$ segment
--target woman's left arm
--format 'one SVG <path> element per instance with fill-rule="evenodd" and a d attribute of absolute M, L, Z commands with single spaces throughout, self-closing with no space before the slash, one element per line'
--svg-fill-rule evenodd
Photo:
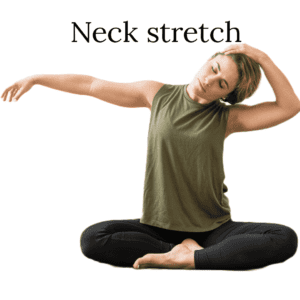
<path fill-rule="evenodd" d="M 275 93 L 276 101 L 272 102 L 266 102 L 251 106 L 245 105 L 234 105 L 230 110 L 228 122 L 232 124 L 228 126 L 229 130 L 228 134 L 235 132 L 258 130 L 271 127 L 279 124 L 295 116 L 300 110 L 300 102 L 293 89 L 286 77 L 267 55 L 263 52 L 250 46 L 244 44 L 242 45 L 235 45 L 231 46 L 224 51 L 225 54 L 240 53 L 244 53 L 259 63 L 264 72 L 267 79 Z"/>

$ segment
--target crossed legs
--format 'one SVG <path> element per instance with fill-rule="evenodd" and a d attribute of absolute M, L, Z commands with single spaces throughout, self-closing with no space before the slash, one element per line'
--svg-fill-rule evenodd
<path fill-rule="evenodd" d="M 230 221 L 211 231 L 198 233 L 173 231 L 155 227 L 140 223 L 138 218 L 133 220 L 125 220 L 105 221 L 88 227 L 81 236 L 81 247 L 84 255 L 96 261 L 122 267 L 147 268 L 166 268 L 224 270 L 245 270 L 261 268 L 268 265 L 282 262 L 293 256 L 296 252 L 298 240 L 295 232 L 290 228 L 283 225 L 267 223 L 236 222 Z"/>

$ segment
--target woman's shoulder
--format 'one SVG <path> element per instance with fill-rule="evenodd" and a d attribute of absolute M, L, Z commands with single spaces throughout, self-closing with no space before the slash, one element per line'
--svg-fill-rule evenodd
<path fill-rule="evenodd" d="M 145 97 L 146 95 L 147 103 L 149 104 L 148 108 L 151 109 L 153 100 L 155 96 L 158 92 L 165 84 L 161 82 L 155 81 L 150 81 L 150 80 L 144 82 L 144 88 L 143 86 Z"/>
<path fill-rule="evenodd" d="M 174 91 L 178 91 L 183 88 L 184 85 L 177 85 L 169 84 L 158 82 L 153 82 L 149 85 L 148 92 L 148 102 L 150 106 L 150 110 L 151 109 L 153 102 L 153 101 L 158 99 L 166 95 L 173 93 Z"/>

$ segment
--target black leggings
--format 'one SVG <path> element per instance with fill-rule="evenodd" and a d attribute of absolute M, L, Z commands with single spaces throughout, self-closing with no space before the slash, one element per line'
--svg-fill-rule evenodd
<path fill-rule="evenodd" d="M 258 269 L 273 264 L 284 262 L 296 253 L 298 241 L 297 234 L 290 228 L 284 225 L 267 223 L 237 222 L 230 220 L 216 229 L 206 232 L 186 232 L 169 230 L 147 225 L 140 223 L 140 219 L 131 219 L 129 220 L 122 220 L 106 221 L 92 225 L 83 232 L 81 238 L 81 248 L 84 255 L 89 258 L 99 262 L 121 267 L 132 267 L 135 260 L 149 253 L 166 253 L 187 238 L 193 239 L 205 249 L 194 251 L 195 269 L 214 270 L 241 270 Z"/>

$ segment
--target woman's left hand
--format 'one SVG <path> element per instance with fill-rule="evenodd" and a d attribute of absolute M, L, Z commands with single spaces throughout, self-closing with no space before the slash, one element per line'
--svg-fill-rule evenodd
<path fill-rule="evenodd" d="M 232 45 L 226 48 L 223 52 L 226 55 L 231 54 L 235 54 L 242 53 L 248 56 L 258 63 L 262 63 L 260 62 L 265 58 L 266 54 L 263 52 L 257 49 L 246 44 L 234 44 L 236 45 Z"/>

